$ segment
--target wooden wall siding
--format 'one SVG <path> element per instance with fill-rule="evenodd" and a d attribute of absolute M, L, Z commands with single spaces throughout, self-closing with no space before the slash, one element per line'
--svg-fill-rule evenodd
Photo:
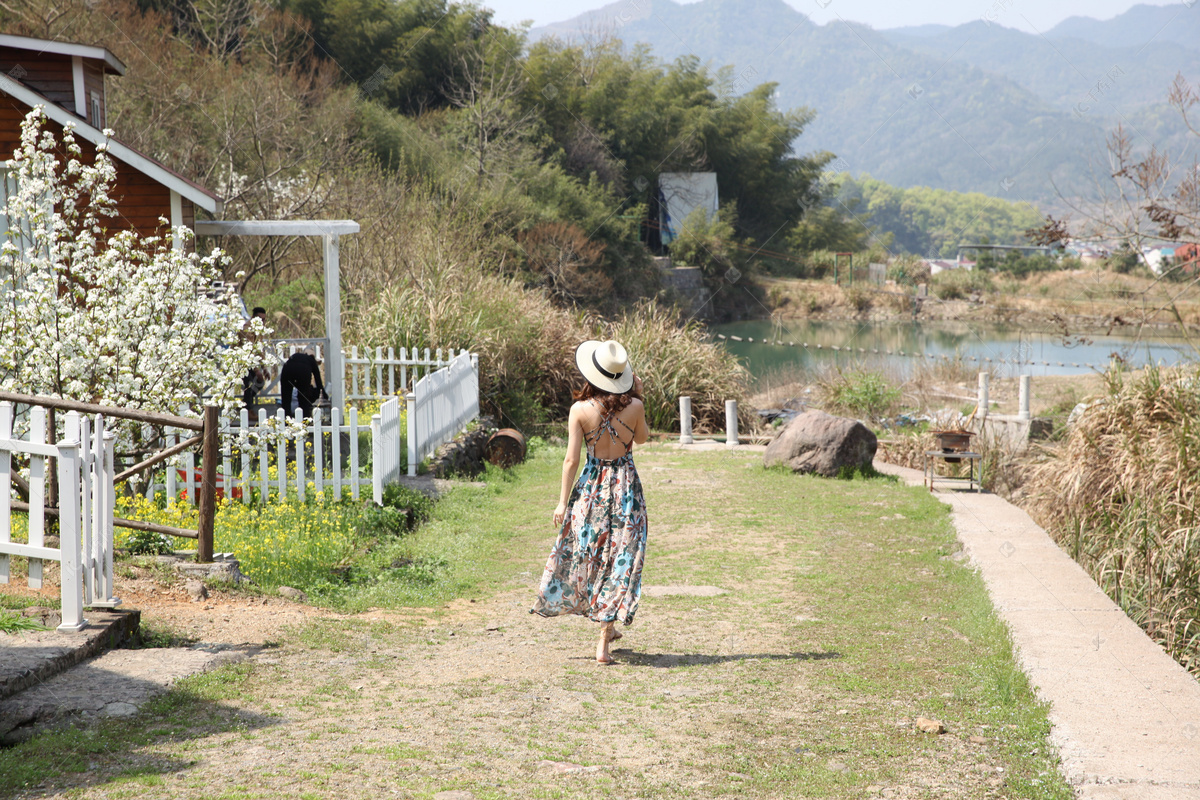
<path fill-rule="evenodd" d="M 96 127 L 103 129 L 107 123 L 105 105 L 106 100 L 104 74 L 96 62 L 85 59 L 83 63 L 84 69 L 85 99 L 86 111 L 89 123 Z M 101 114 L 101 120 L 95 120 L 91 118 L 91 92 L 97 92 L 100 96 Z"/>
<path fill-rule="evenodd" d="M 117 178 L 112 194 L 118 205 L 118 217 L 109 218 L 107 225 L 110 231 L 133 229 L 146 236 L 158 232 L 160 216 L 171 219 L 170 190 L 139 171 L 115 158 Z M 0 92 L 0 153 L 6 161 L 20 144 L 20 125 L 29 109 L 23 104 Z M 84 161 L 89 163 L 95 159 L 95 147 L 89 142 L 78 139 Z M 56 123 L 48 120 L 47 127 L 61 140 L 62 128 Z M 184 199 L 184 215 L 186 220 L 191 203 Z"/>
<path fill-rule="evenodd" d="M 0 72 L 10 76 L 43 95 L 52 102 L 74 112 L 74 89 L 71 56 L 48 54 L 39 54 L 26 50 L 0 47 Z"/>

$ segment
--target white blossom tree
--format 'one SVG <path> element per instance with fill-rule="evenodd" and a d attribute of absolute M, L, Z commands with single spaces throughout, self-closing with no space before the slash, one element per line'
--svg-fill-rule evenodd
<path fill-rule="evenodd" d="M 158 235 L 143 236 L 129 229 L 110 234 L 107 223 L 118 213 L 110 193 L 117 175 L 105 145 L 98 145 L 93 163 L 88 164 L 70 126 L 65 127 L 60 143 L 46 125 L 46 114 L 40 106 L 29 113 L 22 124 L 21 143 L 9 163 L 9 197 L 1 212 L 8 220 L 0 256 L 0 389 L 124 407 L 199 416 L 201 401 L 231 410 L 241 405 L 242 377 L 261 359 L 253 340 L 270 332 L 257 319 L 243 336 L 244 321 L 230 291 L 214 287 L 221 276 L 223 253 L 217 249 L 204 257 L 172 247 L 172 236 L 190 243 L 194 234 L 184 226 L 172 229 L 164 218 Z"/>

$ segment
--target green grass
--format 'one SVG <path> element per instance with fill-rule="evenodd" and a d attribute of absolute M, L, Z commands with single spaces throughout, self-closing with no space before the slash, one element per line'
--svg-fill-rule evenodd
<path fill-rule="evenodd" d="M 15 613 L 0 611 L 0 633 L 15 633 L 19 631 L 44 631 L 49 629 L 37 620 Z"/>
<path fill-rule="evenodd" d="M 916 774 L 964 781 L 947 787 L 955 798 L 1003 796 L 1055 800 L 1071 798 L 1047 739 L 1049 721 L 1014 659 L 1011 644 L 978 576 L 949 557 L 958 549 L 946 508 L 925 492 L 882 477 L 827 480 L 762 469 L 756 453 L 652 450 L 639 455 L 651 517 L 646 584 L 714 584 L 730 591 L 717 597 L 644 597 L 638 625 L 617 648 L 626 665 L 600 676 L 585 659 L 552 660 L 519 678 L 447 672 L 409 681 L 414 668 L 445 656 L 451 642 L 485 650 L 489 642 L 572 637 L 582 628 L 561 620 L 505 621 L 502 633 L 487 633 L 478 621 L 455 628 L 440 609 L 455 598 L 487 599 L 515 587 L 531 593 L 554 533 L 550 521 L 562 454 L 547 448 L 510 474 L 490 473 L 485 487 L 461 486 L 439 502 L 429 523 L 406 537 L 387 540 L 355 562 L 357 577 L 317 599 L 341 609 L 420 607 L 422 627 L 361 619 L 314 619 L 285 638 L 279 667 L 244 665 L 189 679 L 133 721 L 107 721 L 94 730 L 61 732 L 0 754 L 0 795 L 34 786 L 102 785 L 131 797 L 165 795 L 206 773 L 209 747 L 238 747 L 231 734 L 273 750 L 298 741 L 331 744 L 314 762 L 284 773 L 292 797 L 395 774 L 397 788 L 415 798 L 458 787 L 481 797 L 579 797 L 581 784 L 533 771 L 540 759 L 609 765 L 620 746 L 646 746 L 662 754 L 667 774 L 616 765 L 588 779 L 589 793 L 641 798 L 776 797 L 865 797 L 871 786 L 909 786 L 919 797 L 938 794 L 911 784 Z M 591 693 L 575 712 L 539 718 L 537 695 L 561 691 Z M 910 724 L 916 716 L 937 717 L 950 729 L 944 736 L 917 735 Z M 402 739 L 374 738 L 349 719 L 352 712 L 400 733 Z M 420 721 L 432 711 L 454 735 L 428 736 Z M 388 691 L 366 701 L 357 688 L 387 677 Z M 280 797 L 279 790 L 246 788 L 253 796 Z M 445 765 L 465 766 L 467 771 L 437 778 Z M 517 648 L 507 654 L 535 658 L 540 650 Z M 235 795 L 242 787 L 229 784 L 215 794 Z M 342 747 L 337 769 L 324 762 Z"/>

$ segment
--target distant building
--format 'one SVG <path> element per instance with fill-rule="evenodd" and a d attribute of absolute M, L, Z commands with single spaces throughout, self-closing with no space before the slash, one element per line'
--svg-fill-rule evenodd
<path fill-rule="evenodd" d="M 1174 259 L 1176 246 L 1174 245 L 1168 245 L 1156 247 L 1144 247 L 1142 251 L 1142 260 L 1151 270 L 1154 274 L 1159 275 L 1163 272 L 1165 267 Z"/>
<path fill-rule="evenodd" d="M 923 259 L 923 261 L 929 268 L 932 276 L 944 271 L 960 269 L 970 270 L 974 270 L 976 265 L 976 261 L 961 259 L 954 260 L 948 259 Z"/>

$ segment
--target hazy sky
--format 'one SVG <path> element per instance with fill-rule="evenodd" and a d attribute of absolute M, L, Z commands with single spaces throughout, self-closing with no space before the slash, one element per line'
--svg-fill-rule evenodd
<path fill-rule="evenodd" d="M 895 0 L 783 0 L 820 23 L 841 19 L 869 24 L 877 29 L 931 23 L 956 25 L 987 16 L 1003 25 L 1027 31 L 1044 31 L 1067 17 L 1077 15 L 1106 20 L 1138 4 L 1129 0 L 925 0 L 902 2 Z M 481 4 L 495 10 L 497 22 L 510 25 L 529 19 L 538 25 L 565 20 L 583 12 L 607 5 L 612 0 L 482 0 Z M 1178 4 L 1162 0 L 1142 0 L 1146 5 Z M 624 0 L 636 5 L 640 0 Z"/>

